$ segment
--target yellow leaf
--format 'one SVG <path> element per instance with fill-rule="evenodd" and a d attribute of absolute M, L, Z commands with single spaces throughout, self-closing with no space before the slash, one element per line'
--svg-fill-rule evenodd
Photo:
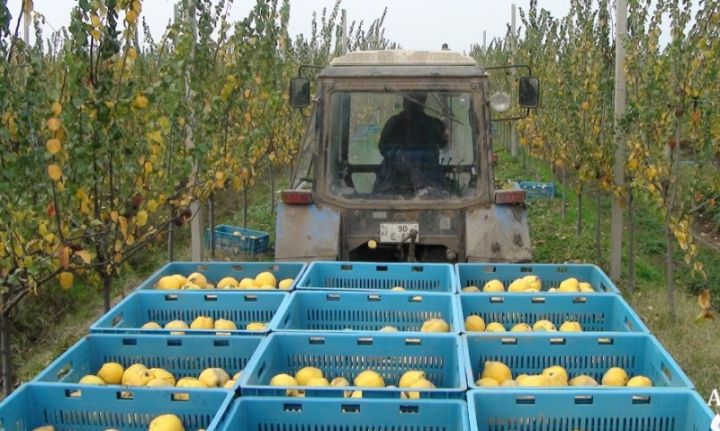
<path fill-rule="evenodd" d="M 151 199 L 151 200 L 148 201 L 146 206 L 148 210 L 150 213 L 154 213 L 157 211 L 158 205 L 156 201 Z"/>
<path fill-rule="evenodd" d="M 65 290 L 66 290 L 73 286 L 74 276 L 71 272 L 61 272 L 59 275 L 59 282 L 61 287 Z"/>
<path fill-rule="evenodd" d="M 79 250 L 81 251 L 76 251 L 75 254 L 76 255 L 81 258 L 82 261 L 86 264 L 90 264 L 92 260 L 92 257 L 90 253 L 86 250 Z"/>
<path fill-rule="evenodd" d="M 149 174 L 153 171 L 153 167 L 152 163 L 148 161 L 144 163 L 144 169 L 145 173 Z"/>
<path fill-rule="evenodd" d="M 115 223 L 118 223 L 118 219 L 119 215 L 117 211 L 112 211 L 110 215 L 111 220 Z"/>
<path fill-rule="evenodd" d="M 100 27 L 101 23 L 99 16 L 93 14 L 90 19 L 92 26 L 96 28 Z"/>
<path fill-rule="evenodd" d="M 136 60 L 138 55 L 137 52 L 137 51 L 134 47 L 130 47 L 127 52 L 127 56 L 131 61 L 135 61 Z"/>
<path fill-rule="evenodd" d="M 138 15 L 138 13 L 134 10 L 129 10 L 126 14 L 126 19 L 128 22 L 128 23 L 132 24 L 136 22 Z"/>
<path fill-rule="evenodd" d="M 47 120 L 47 126 L 50 131 L 55 132 L 59 130 L 61 126 L 60 120 L 56 117 L 52 117 Z"/>
<path fill-rule="evenodd" d="M 47 140 L 46 146 L 49 153 L 53 154 L 57 154 L 61 149 L 61 144 L 59 140 L 55 138 L 54 138 Z"/>
<path fill-rule="evenodd" d="M 61 114 L 62 110 L 62 105 L 58 102 L 57 101 L 52 104 L 52 111 L 55 117 L 57 117 Z"/>
<path fill-rule="evenodd" d="M 134 103 L 135 106 L 140 109 L 144 109 L 148 107 L 149 102 L 148 98 L 144 95 L 140 94 L 136 96 Z"/>
<path fill-rule="evenodd" d="M 127 220 L 124 216 L 119 216 L 118 218 L 118 222 L 120 230 L 124 238 L 125 237 L 127 236 Z"/>
<path fill-rule="evenodd" d="M 63 174 L 61 168 L 56 164 L 52 164 L 48 166 L 47 171 L 50 178 L 54 181 L 58 181 L 61 179 Z"/>
<path fill-rule="evenodd" d="M 96 41 L 100 41 L 101 37 L 101 33 L 99 30 L 95 29 L 94 29 L 90 31 L 90 33 L 91 37 Z"/>
<path fill-rule="evenodd" d="M 146 225 L 147 223 L 148 218 L 148 214 L 145 210 L 140 210 L 137 214 L 135 223 L 136 225 L 141 227 Z"/>

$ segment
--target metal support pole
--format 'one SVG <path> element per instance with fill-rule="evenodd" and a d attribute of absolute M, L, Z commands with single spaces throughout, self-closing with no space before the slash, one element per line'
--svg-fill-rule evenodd
<path fill-rule="evenodd" d="M 625 114 L 626 102 L 626 81 L 624 68 L 625 56 L 624 42 L 627 32 L 627 0 L 617 0 L 616 21 L 615 89 L 614 98 L 615 133 L 615 154 L 613 174 L 614 185 L 616 189 L 622 189 L 624 185 L 625 146 L 624 135 L 620 129 L 620 121 Z M 622 269 L 623 210 L 622 203 L 622 197 L 614 194 L 612 202 L 611 231 L 610 276 L 616 281 L 620 280 Z"/>

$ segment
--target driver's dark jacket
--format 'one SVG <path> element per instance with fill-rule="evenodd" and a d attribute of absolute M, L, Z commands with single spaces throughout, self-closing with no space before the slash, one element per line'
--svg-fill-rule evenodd
<path fill-rule="evenodd" d="M 384 158 L 377 175 L 373 190 L 377 193 L 412 193 L 427 187 L 444 188 L 444 178 L 440 169 L 439 158 L 439 149 L 447 144 L 447 136 L 444 123 L 439 119 L 426 114 L 421 110 L 410 109 L 403 111 L 389 119 L 382 130 L 379 142 L 379 149 Z"/>

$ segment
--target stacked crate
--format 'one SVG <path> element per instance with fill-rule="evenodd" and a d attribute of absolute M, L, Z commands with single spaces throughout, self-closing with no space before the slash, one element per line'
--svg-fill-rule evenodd
<path fill-rule="evenodd" d="M 283 263 L 170 263 L 154 274 L 133 293 L 92 325 L 91 332 L 0 405 L 0 430 L 30 430 L 49 423 L 58 429 L 146 429 L 150 420 L 161 413 L 176 413 L 188 430 L 268 430 L 279 431 L 320 430 L 437 431 L 446 430 L 523 431 L 636 431 L 708 430 L 712 415 L 689 380 L 602 271 L 593 265 L 438 264 L 400 263 L 315 262 L 310 265 Z M 654 388 L 563 387 L 479 387 L 476 382 L 486 360 L 503 361 L 515 373 L 537 374 L 551 365 L 561 365 L 572 375 L 583 373 L 598 379 L 613 365 L 652 378 Z M 178 377 L 194 376 L 207 367 L 220 367 L 231 373 L 243 369 L 242 377 L 229 389 L 143 388 L 120 386 L 93 387 L 77 383 L 83 375 L 96 373 L 101 364 L 109 361 L 164 368 Z M 293 278 L 295 282 L 289 292 L 235 290 L 161 291 L 154 289 L 161 276 L 198 271 L 215 283 L 227 275 L 239 279 L 271 270 L 278 279 Z M 509 327 L 544 319 L 558 326 L 565 320 L 579 321 L 585 332 L 466 332 L 464 321 L 471 314 Z M 272 386 L 269 381 L 280 372 L 292 375 L 306 365 L 322 369 L 328 379 L 344 376 L 351 386 L 334 387 Z M 193 330 L 141 329 L 145 322 L 190 321 L 200 315 L 233 320 L 238 330 Z M 469 292 L 468 286 L 482 287 L 489 280 L 498 279 L 506 286 L 525 275 L 536 275 L 543 281 L 543 291 L 535 293 Z M 407 370 L 423 370 L 435 388 L 397 388 L 400 377 Z M 546 292 L 571 276 L 591 284 L 594 292 L 565 294 Z M 353 378 L 367 368 L 379 372 L 389 387 L 354 387 Z M 430 319 L 442 319 L 450 325 L 447 333 L 421 332 L 422 324 Z M 264 331 L 247 331 L 245 324 L 258 321 L 269 323 Z M 361 390 L 363 398 L 349 398 Z M 382 331 L 392 326 L 397 332 Z"/>

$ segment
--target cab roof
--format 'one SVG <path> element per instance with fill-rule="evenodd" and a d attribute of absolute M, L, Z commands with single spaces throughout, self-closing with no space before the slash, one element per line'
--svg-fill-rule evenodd
<path fill-rule="evenodd" d="M 369 76 L 378 77 L 407 77 L 426 76 L 441 77 L 445 76 L 454 77 L 477 77 L 486 75 L 484 70 L 473 58 L 457 52 L 446 51 L 379 50 L 381 51 L 356 51 L 334 59 L 330 63 L 318 76 L 323 77 L 365 77 Z"/>

